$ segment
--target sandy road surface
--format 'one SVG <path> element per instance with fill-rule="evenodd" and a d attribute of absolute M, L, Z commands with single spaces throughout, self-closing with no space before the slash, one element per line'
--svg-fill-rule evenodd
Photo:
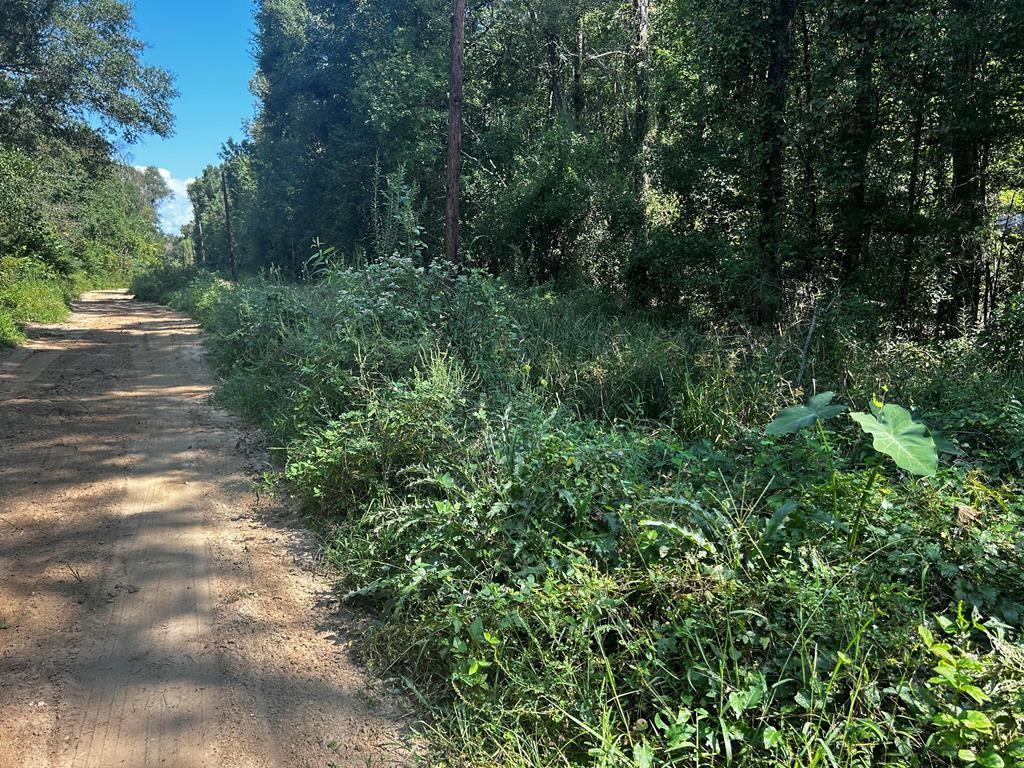
<path fill-rule="evenodd" d="M 229 767 L 383 766 L 399 764 L 399 721 L 394 704 L 382 701 L 350 658 L 327 613 L 328 582 L 314 573 L 309 539 L 287 510 L 256 502 L 247 477 L 262 458 L 254 436 L 206 402 L 212 379 L 202 360 L 196 327 L 188 319 L 158 306 L 130 301 L 124 293 L 98 292 L 83 297 L 68 324 L 35 330 L 27 347 L 0 352 L 0 768 Z"/>

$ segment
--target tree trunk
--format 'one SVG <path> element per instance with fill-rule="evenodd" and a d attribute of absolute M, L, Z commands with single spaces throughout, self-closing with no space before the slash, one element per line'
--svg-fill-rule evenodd
<path fill-rule="evenodd" d="M 549 29 L 545 34 L 545 48 L 547 59 L 549 99 L 548 115 L 549 124 L 559 119 L 564 119 L 566 115 L 566 108 L 565 97 L 562 82 L 562 73 L 561 58 L 559 50 L 560 44 L 559 36 L 555 30 Z"/>
<path fill-rule="evenodd" d="M 199 258 L 201 263 L 204 267 L 208 267 L 208 261 L 205 246 L 201 212 L 200 208 L 193 204 L 195 224 L 194 233 L 196 237 L 196 243 L 198 248 Z"/>
<path fill-rule="evenodd" d="M 953 248 L 950 270 L 950 299 L 938 317 L 941 332 L 951 333 L 962 316 L 970 328 L 977 322 L 977 299 L 981 274 L 982 248 L 980 234 L 983 222 L 983 187 L 981 181 L 981 147 L 977 135 L 980 118 L 976 95 L 979 58 L 974 40 L 972 17 L 975 10 L 975 0 L 954 0 L 953 7 L 959 24 L 964 31 L 954 62 L 953 94 L 953 124 L 949 133 L 952 161 L 951 213 L 955 222 Z"/>
<path fill-rule="evenodd" d="M 585 33 L 581 19 L 579 26 L 577 36 L 576 54 L 573 69 L 573 118 L 577 130 L 582 130 L 585 107 L 585 94 L 583 82 L 585 61 Z"/>
<path fill-rule="evenodd" d="M 465 0 L 453 0 L 450 82 L 450 106 L 446 194 L 446 230 L 445 247 L 446 257 L 452 264 L 459 264 L 461 260 L 460 247 L 460 191 L 462 156 L 462 134 L 464 83 L 465 33 Z"/>
<path fill-rule="evenodd" d="M 225 168 L 222 167 L 221 171 L 222 191 L 225 210 L 226 229 L 227 237 L 229 267 L 232 280 L 237 281 L 238 276 L 234 245 L 231 212 L 228 193 L 227 173 Z"/>
<path fill-rule="evenodd" d="M 807 132 L 802 150 L 804 193 L 804 205 L 807 217 L 807 224 L 810 230 L 810 241 L 816 250 L 822 243 L 819 210 L 819 199 L 817 177 L 815 164 L 816 156 L 816 140 L 818 131 L 815 123 L 813 101 L 814 97 L 813 84 L 813 73 L 810 52 L 810 35 L 808 27 L 806 9 L 801 14 L 801 34 L 804 120 Z M 808 259 L 813 259 L 815 255 L 809 255 Z M 806 265 L 810 268 L 811 262 Z"/>
<path fill-rule="evenodd" d="M 912 128 L 912 153 L 907 196 L 907 230 L 905 234 L 901 275 L 900 294 L 898 298 L 899 312 L 904 315 L 909 308 L 913 263 L 916 252 L 916 220 L 919 205 L 921 177 L 921 157 L 923 146 L 925 99 L 923 81 L 922 77 L 919 95 Z"/>
<path fill-rule="evenodd" d="M 785 120 L 789 67 L 792 53 L 794 20 L 799 0 L 774 0 L 769 21 L 769 64 L 767 72 L 761 134 L 763 153 L 758 199 L 760 218 L 758 244 L 761 254 L 761 272 L 758 290 L 758 320 L 763 323 L 770 323 L 777 315 L 780 301 L 778 280 L 780 268 L 782 235 L 782 202 L 784 182 Z"/>
<path fill-rule="evenodd" d="M 646 189 L 647 183 L 643 153 L 649 130 L 650 116 L 650 0 L 634 0 L 634 83 L 636 100 L 633 118 L 632 133 L 633 143 L 638 168 Z"/>
<path fill-rule="evenodd" d="M 856 96 L 853 119 L 848 144 L 849 188 L 844 215 L 845 221 L 844 245 L 841 266 L 844 280 L 850 277 L 865 257 L 868 216 L 866 198 L 868 175 L 868 159 L 875 130 L 875 111 L 876 95 L 873 80 L 879 9 L 869 2 L 860 12 L 858 25 L 862 31 L 861 49 L 855 75 L 856 83 Z"/>

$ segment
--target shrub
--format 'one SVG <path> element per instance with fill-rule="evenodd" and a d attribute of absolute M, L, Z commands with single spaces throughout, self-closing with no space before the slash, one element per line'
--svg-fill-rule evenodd
<path fill-rule="evenodd" d="M 25 339 L 19 327 L 29 322 L 58 323 L 66 317 L 71 296 L 71 285 L 38 261 L 28 258 L 0 257 L 0 340 L 6 345 L 13 345 Z"/>
<path fill-rule="evenodd" d="M 398 674 L 436 714 L 431 727 L 437 765 L 762 766 L 945 766 L 954 761 L 1012 765 L 1020 749 L 1024 546 L 1019 488 L 1022 410 L 1011 403 L 1017 380 L 1003 371 L 979 365 L 972 346 L 838 337 L 815 340 L 813 376 L 861 411 L 880 385 L 959 445 L 934 476 L 915 480 L 879 458 L 848 416 L 793 435 L 767 436 L 762 427 L 795 398 L 789 383 L 801 361 L 802 337 L 758 338 L 741 328 L 665 325 L 657 315 L 624 309 L 593 293 L 518 288 L 476 273 L 456 274 L 394 257 L 359 270 L 328 268 L 316 284 L 289 285 L 267 276 L 232 286 L 208 275 L 175 271 L 141 277 L 140 286 L 201 317 L 209 332 L 211 358 L 224 378 L 219 397 L 268 429 L 283 458 L 285 476 L 313 516 L 347 599 L 375 610 L 367 647 L 370 658 Z M 954 673 L 935 672 L 949 622 Z"/>
<path fill-rule="evenodd" d="M 0 309 L 0 346 L 14 346 L 22 342 L 25 338 L 18 324 L 7 310 Z"/>
<path fill-rule="evenodd" d="M 985 352 L 987 359 L 993 364 L 1005 367 L 1011 372 L 1019 374 L 1024 372 L 1021 366 L 1024 359 L 1024 293 L 1019 293 L 1010 297 L 1000 306 L 993 323 L 987 326 L 981 336 L 981 347 Z"/>

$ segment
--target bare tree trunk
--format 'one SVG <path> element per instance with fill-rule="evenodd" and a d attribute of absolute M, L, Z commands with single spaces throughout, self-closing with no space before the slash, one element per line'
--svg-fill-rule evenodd
<path fill-rule="evenodd" d="M 789 70 L 793 43 L 793 26 L 799 0 L 774 0 L 769 21 L 770 43 L 770 59 L 767 73 L 765 99 L 762 117 L 762 140 L 764 156 L 762 162 L 759 195 L 760 226 L 758 236 L 758 244 L 761 254 L 761 270 L 758 303 L 758 320 L 763 323 L 772 322 L 778 313 L 780 297 L 778 284 L 780 267 L 782 235 L 782 201 L 784 189 L 785 117 Z"/>
<path fill-rule="evenodd" d="M 229 200 L 226 168 L 222 167 L 221 172 L 223 202 L 224 200 L 229 266 L 232 280 L 237 281 L 238 277 L 234 245 L 230 203 Z"/>
<path fill-rule="evenodd" d="M 969 327 L 977 322 L 977 299 L 981 274 L 982 249 L 980 237 L 983 215 L 983 199 L 981 146 L 975 134 L 979 118 L 975 94 L 979 59 L 971 34 L 967 36 L 954 61 L 957 92 L 950 97 L 954 100 L 953 123 L 950 133 L 952 164 L 951 212 L 956 222 L 952 261 L 950 265 L 950 300 L 942 309 L 938 318 L 941 331 L 952 332 L 960 316 L 964 316 Z M 975 0 L 954 0 L 953 9 L 965 27 L 972 27 Z"/>
<path fill-rule="evenodd" d="M 634 83 L 636 99 L 633 121 L 633 142 L 636 159 L 644 190 L 648 187 L 648 181 L 643 154 L 649 130 L 650 118 L 650 0 L 634 0 Z"/>
<path fill-rule="evenodd" d="M 806 9 L 801 14 L 801 28 L 804 120 L 807 126 L 808 134 L 805 141 L 802 153 L 806 213 L 813 243 L 817 245 L 821 243 L 821 233 L 814 147 L 817 129 L 814 123 L 813 94 L 813 78 L 810 51 L 810 35 L 808 27 Z"/>
<path fill-rule="evenodd" d="M 576 55 L 574 60 L 573 75 L 573 117 L 577 130 L 582 129 L 585 109 L 585 95 L 583 82 L 585 61 L 585 33 L 581 19 L 579 26 L 577 36 Z"/>
<path fill-rule="evenodd" d="M 919 205 L 921 177 L 921 155 L 923 147 L 924 117 L 925 96 L 924 96 L 923 75 L 912 130 L 912 154 L 907 197 L 907 211 L 908 227 L 904 240 L 900 293 L 898 300 L 901 314 L 905 314 L 910 305 L 910 297 L 913 262 L 916 251 L 916 219 Z"/>
<path fill-rule="evenodd" d="M 464 87 L 465 31 L 465 0 L 453 0 L 452 34 L 451 39 L 450 104 L 446 195 L 446 229 L 445 248 L 446 258 L 453 264 L 461 263 L 460 244 L 460 191 L 462 156 L 462 131 Z"/>
<path fill-rule="evenodd" d="M 202 221 L 201 209 L 193 203 L 195 224 L 194 233 L 196 237 L 196 242 L 201 263 L 204 267 L 208 266 L 208 261 L 205 246 L 204 235 Z"/>
<path fill-rule="evenodd" d="M 863 32 L 860 57 L 856 69 L 856 96 L 853 121 L 849 138 L 848 160 L 850 169 L 849 190 L 845 215 L 845 240 L 841 264 L 843 279 L 849 278 L 865 257 L 868 213 L 866 203 L 866 196 L 868 176 L 868 157 L 872 145 L 875 128 L 875 93 L 873 77 L 879 10 L 872 2 L 862 6 L 859 16 L 859 25 Z"/>
<path fill-rule="evenodd" d="M 562 84 L 561 59 L 559 50 L 560 40 L 557 32 L 553 29 L 548 29 L 545 33 L 545 47 L 547 59 L 549 99 L 548 116 L 549 123 L 566 116 L 566 106 L 564 92 Z"/>

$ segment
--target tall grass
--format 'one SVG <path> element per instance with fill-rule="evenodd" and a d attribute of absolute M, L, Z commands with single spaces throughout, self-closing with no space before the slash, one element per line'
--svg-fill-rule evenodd
<path fill-rule="evenodd" d="M 0 258 L 0 345 L 14 345 L 24 340 L 22 326 L 29 322 L 55 323 L 64 319 L 68 313 L 69 285 L 54 274 L 30 259 Z"/>
<path fill-rule="evenodd" d="M 0 256 L 0 346 L 12 346 L 22 343 L 26 338 L 22 328 L 30 322 L 49 324 L 61 322 L 68 316 L 70 303 L 84 291 L 107 288 L 124 287 L 131 281 L 132 277 L 120 260 L 110 259 L 106 260 L 94 255 L 90 270 L 64 274 L 31 257 Z"/>
<path fill-rule="evenodd" d="M 989 363 L 978 345 L 931 345 L 843 336 L 838 320 L 806 347 L 802 331 L 765 338 L 732 326 L 684 328 L 622 308 L 595 294 L 524 290 L 481 275 L 426 271 L 394 258 L 360 270 L 329 270 L 317 284 L 291 285 L 268 278 L 232 285 L 211 276 L 169 269 L 139 279 L 135 289 L 143 298 L 164 299 L 200 318 L 209 332 L 211 358 L 222 375 L 221 399 L 267 429 L 281 452 L 284 477 L 304 501 L 340 574 L 344 599 L 374 611 L 367 652 L 381 673 L 402 681 L 430 713 L 431 764 L 455 766 L 933 766 L 1019 760 L 1024 714 L 1020 638 L 1024 552 L 1018 482 L 1024 422 L 1016 374 Z M 870 449 L 851 425 L 839 419 L 825 430 L 780 439 L 764 436 L 762 425 L 801 395 L 793 380 L 804 366 L 813 385 L 860 405 L 880 388 L 959 440 L 961 453 L 933 479 L 915 480 L 888 468 L 876 485 Z M 852 538 L 849 527 L 866 510 L 865 529 Z"/>

